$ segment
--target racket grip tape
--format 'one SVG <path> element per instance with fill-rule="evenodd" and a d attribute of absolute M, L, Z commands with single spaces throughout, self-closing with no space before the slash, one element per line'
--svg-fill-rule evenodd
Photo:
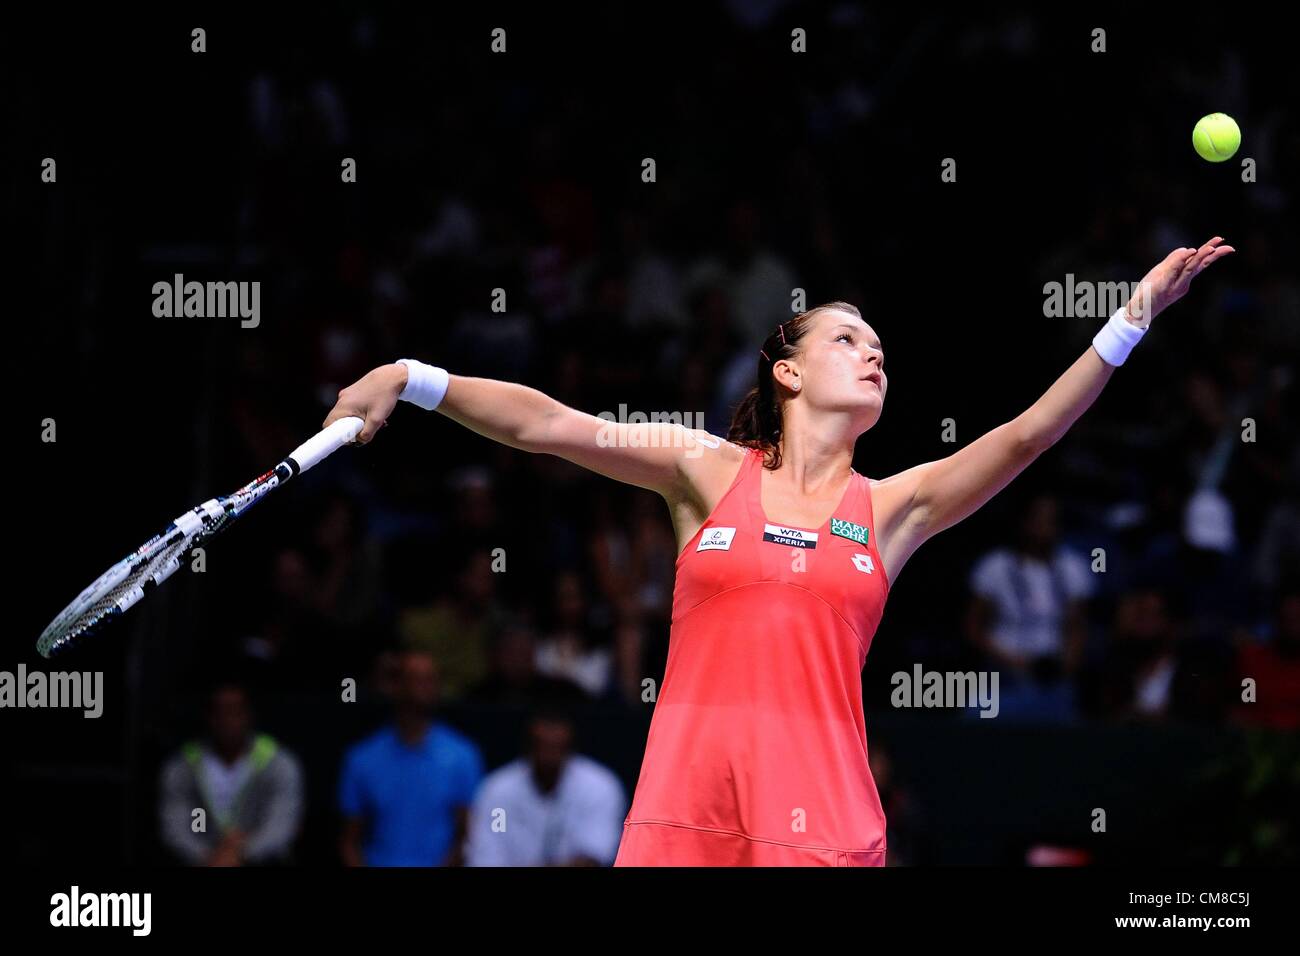
<path fill-rule="evenodd" d="M 291 453 L 286 460 L 295 474 L 306 471 L 341 447 L 354 439 L 364 426 L 364 420 L 358 417 L 347 417 L 338 420 L 302 444 Z"/>

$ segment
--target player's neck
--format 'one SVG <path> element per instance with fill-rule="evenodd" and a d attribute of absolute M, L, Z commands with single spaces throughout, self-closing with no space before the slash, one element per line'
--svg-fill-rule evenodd
<path fill-rule="evenodd" d="M 840 440 L 823 441 L 817 436 L 800 436 L 787 436 L 783 439 L 781 464 L 777 471 L 781 482 L 793 488 L 801 495 L 814 497 L 825 493 L 827 489 L 841 486 L 850 476 L 853 459 L 853 446 Z"/>

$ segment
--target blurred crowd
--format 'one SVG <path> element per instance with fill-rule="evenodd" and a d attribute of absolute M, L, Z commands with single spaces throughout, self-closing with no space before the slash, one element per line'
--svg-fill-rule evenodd
<path fill-rule="evenodd" d="M 665 79 L 654 122 L 672 121 L 654 148 L 624 130 L 602 136 L 607 99 L 589 82 L 551 100 L 520 80 L 463 87 L 414 116 L 372 92 L 420 60 L 387 21 L 361 16 L 329 59 L 256 69 L 244 89 L 251 169 L 236 200 L 241 260 L 278 277 L 260 334 L 240 335 L 213 416 L 231 426 L 221 459 L 234 472 L 276 460 L 344 387 L 378 364 L 413 356 L 459 373 L 521 381 L 585 411 L 701 414 L 707 430 L 725 435 L 731 408 L 753 382 L 758 343 L 789 311 L 795 286 L 858 302 L 886 344 L 927 353 L 900 370 L 882 421 L 910 420 L 904 382 L 934 380 L 963 359 L 880 310 L 860 210 L 832 187 L 846 182 L 836 154 L 858 146 L 908 78 L 906 59 L 881 67 L 873 13 L 854 3 L 835 6 L 835 43 L 858 56 L 799 75 L 765 79 L 754 47 L 783 6 L 733 3 L 714 11 L 737 38 L 696 74 Z M 299 490 L 311 504 L 268 538 L 262 592 L 237 606 L 214 606 L 204 642 L 241 675 L 206 698 L 209 728 L 164 765 L 160 813 L 167 848 L 190 863 L 289 859 L 303 796 L 297 758 L 253 724 L 248 695 L 335 686 L 348 673 L 393 715 L 350 744 L 334 775 L 339 859 L 352 864 L 610 864 L 631 793 L 615 773 L 575 748 L 570 712 L 588 704 L 645 714 L 666 659 L 676 545 L 663 502 L 555 459 L 498 447 L 439 416 L 403 406 L 369 448 L 331 462 Z M 1300 730 L 1300 428 L 1294 372 L 1300 353 L 1300 283 L 1295 275 L 1294 198 L 1275 184 L 1248 191 L 1250 231 L 1230 237 L 1239 252 L 1159 320 L 1105 400 L 997 502 L 999 521 L 946 533 L 957 574 L 923 577 L 919 557 L 894 589 L 916 589 L 948 616 L 887 612 L 876 641 L 887 662 L 1001 672 L 1003 718 L 1049 722 L 1185 722 Z M 1172 247 L 1204 241 L 1180 223 L 1193 204 L 1186 183 L 1149 179 L 1138 170 L 1086 221 L 1066 222 L 1019 262 L 1025 276 L 1133 281 Z M 519 708 L 531 715 L 515 761 L 488 767 L 474 741 L 437 715 L 452 706 Z M 958 69 L 1040 61 L 1051 53 L 1030 22 L 1011 20 L 962 34 Z M 339 208 L 312 201 L 294 177 L 320 155 L 347 155 L 364 142 L 361 196 Z M 1000 386 L 1024 408 L 1086 346 L 1099 320 L 1059 323 L 1053 352 L 1033 357 L 1034 373 Z M 1228 113 L 1250 103 L 1231 53 L 1203 77 L 1185 78 L 1172 63 L 1150 68 L 1186 99 L 1213 85 Z M 746 123 L 770 136 L 763 183 L 734 172 L 722 144 Z M 1251 126 L 1262 167 L 1297 159 L 1297 127 L 1268 112 Z M 1146 134 L 1137 115 L 1107 138 L 1138 148 Z M 223 823 L 197 837 L 185 808 L 201 805 Z M 884 478 L 870 434 L 860 445 L 859 472 Z M 952 450 L 900 436 L 902 453 L 938 457 Z M 659 182 L 640 189 L 640 158 L 657 152 Z M 898 823 L 909 819 L 903 791 L 881 783 Z M 936 201 L 899 185 L 898 205 Z M 447 150 L 473 154 L 474 164 L 452 167 Z M 1138 96 L 1166 95 L 1150 77 Z M 282 401 L 290 386 L 315 404 Z M 868 688 L 869 710 L 888 702 Z M 725 118 L 705 104 L 733 103 Z"/>

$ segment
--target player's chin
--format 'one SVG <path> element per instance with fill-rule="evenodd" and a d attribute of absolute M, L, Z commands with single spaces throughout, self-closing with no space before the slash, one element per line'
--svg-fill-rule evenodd
<path fill-rule="evenodd" d="M 880 413 L 883 408 L 884 396 L 876 387 L 866 382 L 862 383 L 837 395 L 831 407 L 840 412 L 848 411 L 874 420 Z"/>
<path fill-rule="evenodd" d="M 868 383 L 864 383 L 863 390 L 857 392 L 847 399 L 845 403 L 859 409 L 878 411 L 883 408 L 885 396 L 883 392 Z"/>
<path fill-rule="evenodd" d="M 855 413 L 863 431 L 873 427 L 879 420 L 883 412 L 883 399 L 877 395 L 864 400 L 860 399 L 852 404 L 852 408 Z"/>

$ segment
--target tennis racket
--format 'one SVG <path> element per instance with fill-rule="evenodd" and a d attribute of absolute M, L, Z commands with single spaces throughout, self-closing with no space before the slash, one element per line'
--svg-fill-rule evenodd
<path fill-rule="evenodd" d="M 37 641 L 37 650 L 44 658 L 66 650 L 75 642 L 96 631 L 131 608 L 178 569 L 188 551 L 225 528 L 274 489 L 307 470 L 356 437 L 365 423 L 360 417 L 349 417 L 338 420 L 305 442 L 272 469 L 228 496 L 211 499 L 180 515 L 163 530 L 113 566 L 79 594 L 46 628 Z"/>

